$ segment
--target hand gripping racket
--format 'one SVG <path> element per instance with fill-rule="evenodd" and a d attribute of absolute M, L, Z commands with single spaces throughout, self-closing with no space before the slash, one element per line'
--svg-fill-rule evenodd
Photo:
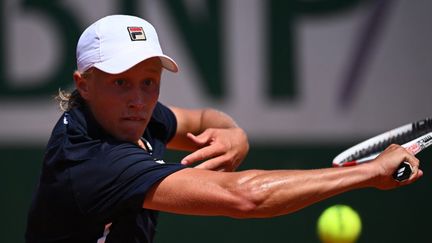
<path fill-rule="evenodd" d="M 333 166 L 338 167 L 355 165 L 373 160 L 387 147 L 391 144 L 399 144 L 414 155 L 426 148 L 432 144 L 432 118 L 428 118 L 393 129 L 381 134 L 364 141 L 344 151 L 335 157 L 333 161 Z M 393 178 L 398 181 L 402 181 L 408 179 L 412 172 L 411 165 L 407 162 L 403 162 L 393 174 Z"/>

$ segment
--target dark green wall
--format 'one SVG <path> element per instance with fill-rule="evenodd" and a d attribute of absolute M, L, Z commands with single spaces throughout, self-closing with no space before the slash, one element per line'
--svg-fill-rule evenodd
<path fill-rule="evenodd" d="M 395 190 L 389 191 L 381 191 L 373 189 L 365 189 L 349 192 L 324 201 L 290 215 L 267 219 L 259 219 L 241 220 L 219 217 L 197 217 L 168 214 L 162 213 L 156 241 L 157 243 L 169 242 L 318 242 L 315 230 L 316 220 L 320 213 L 328 206 L 341 203 L 350 205 L 358 211 L 362 217 L 364 229 L 359 242 L 402 242 L 430 242 L 429 221 L 432 211 L 429 206 L 432 202 L 431 189 L 432 151 L 428 150 L 419 155 L 425 175 L 420 181 L 413 185 Z M 42 147 L 27 147 L 23 148 L 9 147 L 0 148 L 1 157 L 0 168 L 3 173 L 0 178 L 0 182 L 4 189 L 0 207 L 3 218 L 0 222 L 0 242 L 8 243 L 23 242 L 26 213 L 39 171 L 42 154 Z M 242 170 L 251 168 L 270 169 L 308 169 L 328 167 L 333 156 L 342 150 L 347 145 L 333 146 L 304 146 L 282 145 L 274 146 L 253 144 L 246 163 L 241 166 Z M 169 154 L 167 160 L 175 160 L 181 154 Z"/>

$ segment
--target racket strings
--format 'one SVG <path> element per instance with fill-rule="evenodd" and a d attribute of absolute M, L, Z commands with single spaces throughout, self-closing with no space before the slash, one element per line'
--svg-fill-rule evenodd
<path fill-rule="evenodd" d="M 386 149 L 389 145 L 393 144 L 397 144 L 401 145 L 406 143 L 410 141 L 427 133 L 432 131 L 432 118 L 428 118 L 423 120 L 416 122 L 412 124 L 412 129 L 389 137 L 376 143 L 362 149 L 356 151 L 352 154 L 342 161 L 342 163 L 347 162 L 358 160 L 362 158 L 365 158 L 372 155 L 380 153 Z"/>

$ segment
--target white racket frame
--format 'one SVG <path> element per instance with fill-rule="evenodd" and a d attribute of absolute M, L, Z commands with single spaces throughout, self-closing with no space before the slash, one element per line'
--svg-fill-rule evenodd
<path fill-rule="evenodd" d="M 349 148 L 338 155 L 334 159 L 332 163 L 334 167 L 349 166 L 359 164 L 370 161 L 376 158 L 382 151 L 353 161 L 346 161 L 347 158 L 357 152 L 379 143 L 397 135 L 409 132 L 413 130 L 413 123 L 411 123 L 406 125 L 393 129 L 366 140 L 354 146 Z M 432 144 L 432 132 L 430 132 L 425 134 L 402 145 L 400 145 L 410 152 L 415 155 L 416 154 Z"/>

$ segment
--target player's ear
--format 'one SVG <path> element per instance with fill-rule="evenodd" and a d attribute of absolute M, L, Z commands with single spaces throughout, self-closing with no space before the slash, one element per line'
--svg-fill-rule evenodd
<path fill-rule="evenodd" d="M 76 71 L 73 73 L 73 77 L 75 84 L 75 86 L 82 98 L 87 99 L 89 95 L 88 84 L 89 80 L 83 77 L 83 76 L 80 72 Z"/>

